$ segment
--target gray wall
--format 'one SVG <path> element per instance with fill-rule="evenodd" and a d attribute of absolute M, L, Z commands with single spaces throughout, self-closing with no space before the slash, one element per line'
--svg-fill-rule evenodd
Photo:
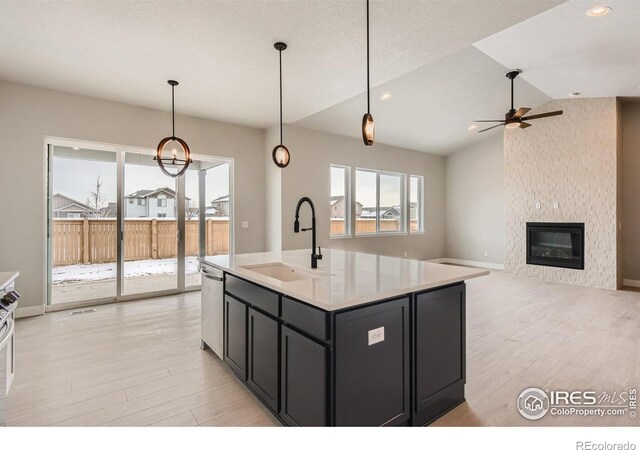
<path fill-rule="evenodd" d="M 449 155 L 446 159 L 446 257 L 450 258 L 498 264 L 504 264 L 505 229 L 504 200 L 503 130 L 496 130 L 492 136 L 472 146 Z"/>
<path fill-rule="evenodd" d="M 430 154 L 379 144 L 366 148 L 360 140 L 287 125 L 284 131 L 284 142 L 291 152 L 291 162 L 287 168 L 280 171 L 281 181 L 281 198 L 268 199 L 269 209 L 281 201 L 282 234 L 282 250 L 305 248 L 310 248 L 311 238 L 308 233 L 294 234 L 293 227 L 295 207 L 300 197 L 309 196 L 316 205 L 318 221 L 318 240 L 320 246 L 397 256 L 419 259 L 443 258 L 445 249 L 444 158 Z M 425 233 L 412 235 L 365 237 L 330 239 L 329 227 L 330 209 L 330 164 L 392 171 L 423 176 L 425 185 Z M 310 222 L 308 209 L 306 205 L 301 215 L 301 224 L 306 225 Z M 275 142 L 267 142 L 267 160 Z M 278 138 L 274 133 L 267 133 L 271 140 Z"/>
<path fill-rule="evenodd" d="M 170 130 L 170 113 L 17 84 L 0 82 L 0 137 L 4 170 L 0 179 L 0 209 L 2 216 L 0 223 L 0 271 L 20 270 L 21 274 L 16 287 L 22 292 L 21 307 L 37 306 L 43 304 L 45 293 L 45 199 L 45 162 L 43 140 L 45 136 L 51 136 L 151 148 Z M 235 236 L 237 252 L 263 251 L 264 247 L 264 187 L 265 183 L 264 150 L 264 130 L 177 115 L 176 124 L 178 134 L 188 142 L 193 153 L 232 157 L 235 159 Z M 249 221 L 249 229 L 241 228 L 241 221 Z"/>
<path fill-rule="evenodd" d="M 635 280 L 640 282 L 640 149 L 640 102 L 622 103 L 622 132 L 623 200 L 623 229 L 622 236 L 623 244 L 622 248 L 623 262 L 623 278 L 627 280 Z"/>

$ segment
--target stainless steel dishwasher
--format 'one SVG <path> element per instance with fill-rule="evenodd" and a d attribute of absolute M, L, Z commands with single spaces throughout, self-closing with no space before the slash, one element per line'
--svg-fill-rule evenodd
<path fill-rule="evenodd" d="M 208 346 L 219 357 L 223 360 L 223 322 L 224 292 L 223 273 L 217 269 L 202 263 L 200 264 L 201 282 L 201 347 L 204 351 Z"/>

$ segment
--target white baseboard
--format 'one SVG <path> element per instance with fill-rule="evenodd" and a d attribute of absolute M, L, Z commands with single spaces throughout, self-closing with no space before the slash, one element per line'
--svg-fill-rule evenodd
<path fill-rule="evenodd" d="M 44 304 L 40 305 L 25 307 L 18 307 L 15 312 L 16 318 L 20 318 L 27 317 L 42 315 L 45 313 L 45 308 Z"/>
<path fill-rule="evenodd" d="M 492 263 L 478 261 L 466 260 L 450 258 L 439 258 L 430 260 L 428 262 L 444 263 L 461 265 L 499 270 L 504 270 L 504 264 Z"/>
<path fill-rule="evenodd" d="M 626 286 L 632 287 L 636 287 L 640 288 L 640 280 L 627 279 L 623 279 L 623 285 Z"/>

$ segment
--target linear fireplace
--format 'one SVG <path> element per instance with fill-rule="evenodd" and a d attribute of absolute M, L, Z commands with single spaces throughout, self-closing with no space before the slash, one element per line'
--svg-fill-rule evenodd
<path fill-rule="evenodd" d="M 526 224 L 527 250 L 526 255 L 528 264 L 584 270 L 584 223 L 534 223 L 530 222 Z"/>

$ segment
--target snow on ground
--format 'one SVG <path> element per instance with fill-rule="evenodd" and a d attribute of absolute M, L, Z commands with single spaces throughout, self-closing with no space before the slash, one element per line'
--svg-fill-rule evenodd
<path fill-rule="evenodd" d="M 71 283 L 85 282 L 116 279 L 116 262 L 111 263 L 106 263 L 82 265 L 74 265 L 57 267 L 52 269 L 52 285 Z M 177 274 L 177 258 L 169 258 L 167 259 L 157 259 L 133 261 L 127 261 L 124 265 L 124 278 L 135 278 L 156 275 L 173 275 Z M 186 273 L 194 273 L 198 271 L 198 258 L 194 256 L 192 257 L 186 257 Z"/>

